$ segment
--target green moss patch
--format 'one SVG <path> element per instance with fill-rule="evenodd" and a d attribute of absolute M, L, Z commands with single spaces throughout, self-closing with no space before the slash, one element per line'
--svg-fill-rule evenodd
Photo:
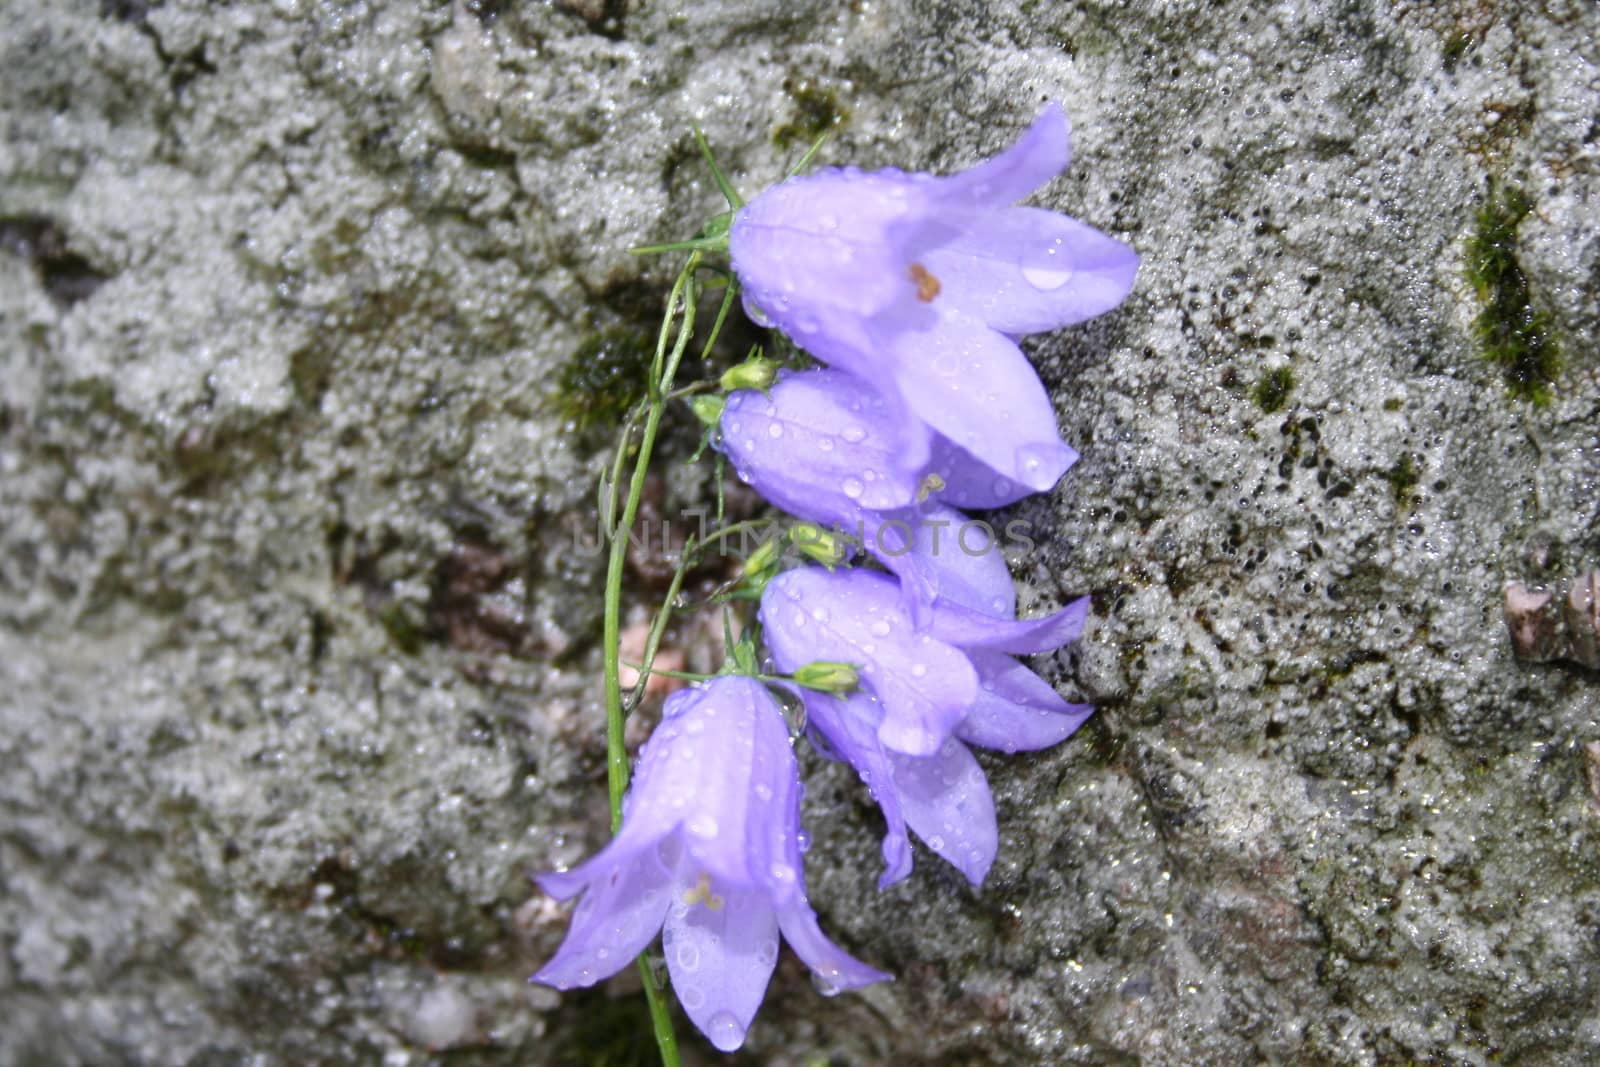
<path fill-rule="evenodd" d="M 789 120 L 773 130 L 772 142 L 780 148 L 808 147 L 824 133 L 848 120 L 849 111 L 841 105 L 832 90 L 803 81 L 786 81 L 785 87 L 795 107 Z"/>
<path fill-rule="evenodd" d="M 1525 194 L 1513 187 L 1500 188 L 1491 180 L 1487 198 L 1477 211 L 1474 231 L 1467 241 L 1467 275 L 1484 307 L 1472 325 L 1484 357 L 1500 368 L 1508 390 L 1516 397 L 1542 407 L 1549 402 L 1551 387 L 1560 369 L 1560 355 L 1548 315 L 1534 306 L 1528 281 L 1516 255 L 1516 232 L 1532 207 Z"/>
<path fill-rule="evenodd" d="M 1252 390 L 1252 397 L 1262 411 L 1269 414 L 1282 409 L 1294 385 L 1293 371 L 1285 366 L 1265 372 Z"/>
<path fill-rule="evenodd" d="M 563 415 L 583 430 L 593 425 L 617 425 L 625 414 L 645 393 L 649 368 L 654 352 L 654 340 L 636 328 L 613 326 L 592 333 L 583 339 L 562 369 L 558 381 L 558 399 Z"/>

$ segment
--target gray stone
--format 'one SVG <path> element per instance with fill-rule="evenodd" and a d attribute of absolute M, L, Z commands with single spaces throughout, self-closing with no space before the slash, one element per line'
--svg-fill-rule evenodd
<path fill-rule="evenodd" d="M 848 773 L 808 757 L 809 883 L 825 929 L 897 982 L 823 999 L 786 955 L 748 1042 L 750 1062 L 1199 1063 L 1590 1063 L 1600 1058 L 1600 807 L 1587 785 L 1600 688 L 1582 667 L 1516 662 L 1499 614 L 1507 581 L 1545 582 L 1600 566 L 1600 236 L 1600 18 L 1592 4 L 1376 3 L 628 3 L 16 2 L 0 32 L 0 813 L 0 1063 L 584 1063 L 635 1020 L 630 972 L 597 993 L 560 996 L 524 981 L 561 939 L 566 918 L 526 878 L 592 852 L 606 834 L 598 661 L 599 559 L 579 550 L 612 431 L 582 422 L 559 382 L 574 360 L 652 336 L 674 264 L 625 249 L 691 234 L 720 204 L 686 129 L 697 120 L 746 194 L 782 176 L 817 122 L 845 112 L 825 159 L 952 170 L 1004 146 L 1049 97 L 1074 119 L 1076 161 L 1036 199 L 1126 238 L 1145 256 L 1135 295 L 1113 315 L 1027 343 L 1082 460 L 1055 493 L 1016 506 L 1040 546 L 1015 562 L 1030 608 L 1093 592 L 1097 606 L 1082 644 L 1037 666 L 1102 709 L 1077 737 L 1047 754 L 983 757 L 1002 815 L 1001 856 L 981 893 L 924 850 L 908 882 L 877 892 L 879 816 Z M 1530 200 L 1512 251 L 1564 357 L 1544 407 L 1514 396 L 1478 348 L 1468 252 L 1491 181 Z M 676 472 L 661 507 L 708 500 L 707 480 Z M 687 420 L 668 434 L 669 463 L 694 447 Z M 692 1062 L 712 1055 L 680 1026 Z M 660 591 L 641 577 L 630 611 Z"/>

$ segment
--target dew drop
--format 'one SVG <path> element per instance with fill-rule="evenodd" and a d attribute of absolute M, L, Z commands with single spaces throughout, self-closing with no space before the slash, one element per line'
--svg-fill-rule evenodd
<path fill-rule="evenodd" d="M 768 426 L 768 436 L 775 439 L 783 437 L 783 428 L 781 424 L 774 422 Z"/>
<path fill-rule="evenodd" d="M 811 846 L 811 837 L 808 832 L 801 830 L 796 834 L 796 844 L 799 850 L 802 854 L 808 852 Z"/>
<path fill-rule="evenodd" d="M 865 439 L 867 435 L 865 430 L 858 426 L 852 426 L 844 429 L 840 435 L 845 442 L 853 444 L 859 443 Z"/>
<path fill-rule="evenodd" d="M 679 1000 L 685 1009 L 692 1011 L 697 1010 L 704 1004 L 705 997 L 703 992 L 698 986 L 677 986 L 675 989 Z"/>
<path fill-rule="evenodd" d="M 835 446 L 832 437 L 821 437 L 818 442 L 818 448 L 825 452 L 832 451 Z"/>
<path fill-rule="evenodd" d="M 709 815 L 701 814 L 690 820 L 687 825 L 689 832 L 701 838 L 713 838 L 719 833 L 719 827 L 717 821 Z"/>
<path fill-rule="evenodd" d="M 869 626 L 869 630 L 873 635 L 881 637 L 886 636 L 891 632 L 891 628 L 890 624 L 887 620 L 881 619 L 874 622 Z"/>
<path fill-rule="evenodd" d="M 722 1011 L 714 1015 L 707 1024 L 705 1032 L 710 1041 L 720 1052 L 731 1052 L 736 1050 L 741 1046 L 746 1032 L 745 1028 L 730 1011 Z"/>
<path fill-rule="evenodd" d="M 786 884 L 795 881 L 795 871 L 790 865 L 780 862 L 774 862 L 769 869 L 770 876 L 777 882 Z"/>
<path fill-rule="evenodd" d="M 935 835 L 928 838 L 927 843 L 930 848 L 935 852 L 939 852 L 943 850 L 945 846 L 945 841 L 943 837 L 939 835 Z"/>
<path fill-rule="evenodd" d="M 764 964 L 770 964 L 776 961 L 779 950 L 779 946 L 777 940 L 766 940 L 759 945 L 756 953 L 758 961 Z"/>
<path fill-rule="evenodd" d="M 675 954 L 675 960 L 679 968 L 688 973 L 693 973 L 697 971 L 700 965 L 700 955 L 698 946 L 693 941 L 685 941 L 677 946 Z"/>
<path fill-rule="evenodd" d="M 855 499 L 860 497 L 864 491 L 864 486 L 860 480 L 853 478 L 846 478 L 842 484 L 841 488 L 846 496 Z"/>
<path fill-rule="evenodd" d="M 920 678 L 924 677 L 927 673 L 927 668 L 925 664 L 920 663 L 916 663 L 911 666 L 910 671 L 913 677 Z"/>
<path fill-rule="evenodd" d="M 819 995 L 826 997 L 832 997 L 837 995 L 842 991 L 839 985 L 831 976 L 827 976 L 817 972 L 812 972 L 811 977 L 812 986 Z"/>
<path fill-rule="evenodd" d="M 753 790 L 760 801 L 770 801 L 774 795 L 772 789 L 764 783 L 758 783 Z"/>

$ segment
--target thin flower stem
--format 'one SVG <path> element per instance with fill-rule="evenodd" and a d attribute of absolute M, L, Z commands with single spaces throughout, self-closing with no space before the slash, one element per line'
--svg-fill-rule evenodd
<path fill-rule="evenodd" d="M 664 410 L 663 394 L 670 393 L 672 378 L 693 333 L 697 292 L 694 276 L 701 254 L 694 252 L 680 273 L 669 297 L 648 384 L 645 417 L 622 514 L 610 532 L 612 539 L 605 586 L 603 622 L 603 661 L 607 724 L 607 771 L 612 834 L 621 830 L 622 800 L 626 792 L 629 773 L 624 737 L 625 720 L 620 681 L 620 616 L 621 586 L 628 541 L 641 503 L 649 462 Z M 670 1013 L 645 952 L 637 960 L 652 1021 L 652 1027 L 664 1067 L 679 1067 L 680 1061 Z M 613 507 L 638 410 L 631 413 L 619 438 L 619 451 L 608 493 L 608 507 Z M 676 338 L 668 355 L 675 319 L 681 318 Z"/>
<path fill-rule="evenodd" d="M 642 428 L 638 428 L 639 406 L 630 413 L 618 438 L 618 453 L 601 501 L 611 542 L 605 586 L 603 622 L 603 660 L 607 726 L 607 771 L 612 834 L 619 832 L 629 773 L 624 734 L 626 712 L 637 703 L 650 671 L 643 671 L 641 681 L 625 707 L 621 690 L 620 627 L 622 575 L 625 568 L 627 547 L 643 496 L 649 464 L 677 371 L 693 335 L 700 286 L 695 279 L 702 255 L 695 250 L 681 270 L 670 293 L 649 376 Z M 679 1054 L 669 1012 L 646 951 L 637 960 L 652 1020 L 652 1024 L 664 1067 L 679 1067 Z M 692 543 L 685 546 L 685 562 L 681 562 L 666 604 L 654 622 L 646 646 L 646 664 L 652 662 L 686 571 Z M 737 286 L 727 286 L 702 354 L 702 362 L 715 342 L 736 298 Z M 619 490 L 636 427 L 639 435 L 622 515 L 612 525 Z"/>
<path fill-rule="evenodd" d="M 666 628 L 669 623 L 684 580 L 696 555 L 698 546 L 692 534 L 687 538 L 680 555 L 679 562 L 665 596 L 649 631 L 641 664 L 634 668 L 641 674 L 638 681 L 626 699 L 625 708 L 629 713 L 638 706 L 644 696 L 655 657 Z"/>
<path fill-rule="evenodd" d="M 641 978 L 663 1067 L 679 1067 L 680 1062 L 675 1035 L 662 984 L 650 963 L 647 953 L 641 953 L 636 962 Z"/>
<path fill-rule="evenodd" d="M 628 541 L 642 499 L 648 467 L 664 410 L 662 395 L 671 388 L 671 379 L 693 332 L 696 288 L 692 277 L 700 255 L 693 254 L 679 275 L 671 292 L 651 370 L 646 417 L 640 438 L 622 514 L 613 531 L 604 598 L 603 633 L 604 690 L 607 713 L 607 764 L 612 833 L 620 831 L 622 800 L 627 788 L 629 770 L 623 738 L 624 720 L 620 679 L 620 613 L 621 587 Z M 674 322 L 681 317 L 669 356 L 668 345 L 672 339 Z"/>
<path fill-rule="evenodd" d="M 624 661 L 625 666 L 651 674 L 669 678 L 691 681 L 708 681 L 722 675 L 672 670 L 664 668 L 647 668 L 643 665 Z M 759 673 L 746 676 L 763 683 L 799 684 L 792 675 Z"/>

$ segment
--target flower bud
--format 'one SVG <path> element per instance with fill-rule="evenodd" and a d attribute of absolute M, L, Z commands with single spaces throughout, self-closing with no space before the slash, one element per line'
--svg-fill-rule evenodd
<path fill-rule="evenodd" d="M 729 392 L 744 389 L 765 391 L 771 387 L 775 380 L 780 366 L 778 362 L 764 358 L 757 350 L 749 359 L 725 372 L 720 379 L 721 388 Z"/>
<path fill-rule="evenodd" d="M 846 550 L 839 537 L 821 526 L 811 523 L 795 523 L 789 528 L 788 535 L 791 542 L 802 554 L 830 569 L 838 565 L 845 558 Z"/>
<path fill-rule="evenodd" d="M 838 695 L 849 694 L 860 687 L 860 677 L 858 669 L 852 664 L 828 661 L 813 661 L 802 666 L 793 673 L 795 683 L 805 688 Z"/>
<path fill-rule="evenodd" d="M 780 543 L 776 537 L 760 543 L 745 561 L 741 570 L 742 584 L 763 587 L 766 580 L 770 578 L 778 560 L 780 551 Z"/>
<path fill-rule="evenodd" d="M 725 405 L 725 401 L 722 397 L 706 394 L 692 396 L 689 401 L 690 408 L 698 420 L 708 428 L 714 429 L 719 425 Z"/>

